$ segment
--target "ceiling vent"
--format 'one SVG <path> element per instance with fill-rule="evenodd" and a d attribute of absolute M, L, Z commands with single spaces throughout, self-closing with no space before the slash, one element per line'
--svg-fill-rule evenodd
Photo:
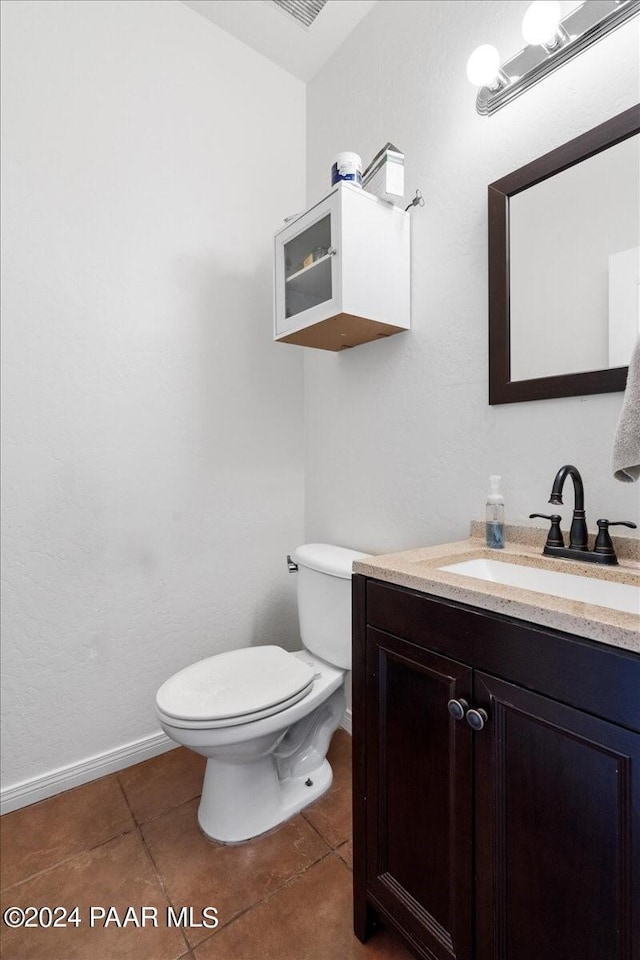
<path fill-rule="evenodd" d="M 328 0 L 272 0 L 272 3 L 301 25 L 309 28 L 314 22 L 321 11 L 326 4 Z"/>

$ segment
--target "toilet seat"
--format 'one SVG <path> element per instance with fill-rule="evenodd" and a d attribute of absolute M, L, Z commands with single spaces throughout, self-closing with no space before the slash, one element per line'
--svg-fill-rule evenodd
<path fill-rule="evenodd" d="M 314 686 L 312 681 L 309 686 L 293 697 L 265 709 L 245 714 L 220 719 L 194 720 L 190 718 L 180 718 L 166 714 L 156 706 L 156 710 L 160 720 L 172 727 L 196 730 L 209 730 L 227 727 L 236 727 L 242 724 L 248 724 L 281 713 L 291 706 L 308 697 Z"/>
<path fill-rule="evenodd" d="M 156 699 L 157 710 L 172 726 L 202 728 L 225 727 L 253 721 L 278 713 L 304 698 L 313 687 L 314 669 L 310 664 L 276 646 L 262 646 L 236 650 L 214 656 L 193 664 L 174 675 L 159 689 Z"/>

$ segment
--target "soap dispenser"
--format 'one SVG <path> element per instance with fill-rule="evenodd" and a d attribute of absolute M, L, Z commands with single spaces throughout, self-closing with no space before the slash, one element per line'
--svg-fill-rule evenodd
<path fill-rule="evenodd" d="M 498 475 L 490 475 L 490 482 L 491 491 L 487 497 L 486 506 L 486 543 L 488 547 L 495 549 L 500 549 L 504 547 L 504 499 L 500 491 L 500 485 L 501 477 Z"/>

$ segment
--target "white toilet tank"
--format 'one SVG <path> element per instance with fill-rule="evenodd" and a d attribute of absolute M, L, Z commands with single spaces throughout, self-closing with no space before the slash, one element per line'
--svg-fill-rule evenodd
<path fill-rule="evenodd" d="M 351 669 L 352 618 L 351 613 L 351 582 L 353 562 L 370 555 L 348 549 L 327 544 L 318 543 L 302 545 L 295 550 L 293 558 L 298 566 L 297 579 L 297 599 L 301 639 L 305 648 L 326 662 L 343 669 Z"/>

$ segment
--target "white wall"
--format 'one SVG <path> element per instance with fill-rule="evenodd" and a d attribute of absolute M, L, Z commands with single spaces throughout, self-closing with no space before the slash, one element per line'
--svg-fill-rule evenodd
<path fill-rule="evenodd" d="M 508 0 L 433 2 L 381 0 L 307 87 L 308 202 L 326 193 L 332 157 L 340 150 L 357 150 L 366 163 L 388 139 L 406 153 L 407 194 L 420 187 L 427 205 L 412 212 L 412 332 L 335 355 L 305 351 L 306 537 L 377 552 L 466 537 L 470 518 L 482 518 L 489 473 L 503 474 L 508 520 L 546 509 L 553 476 L 562 463 L 574 462 L 584 474 L 588 518 L 639 519 L 638 487 L 613 481 L 610 468 L 611 445 L 623 395 L 615 394 L 489 407 L 487 399 L 487 184 L 633 105 L 638 93 L 638 22 L 636 18 L 490 118 L 478 117 L 465 71 L 467 56 L 482 42 L 495 43 L 506 58 L 521 47 L 520 25 L 527 2 Z M 570 516 L 571 493 L 562 512 Z"/>
<path fill-rule="evenodd" d="M 302 352 L 271 343 L 271 236 L 286 214 L 304 205 L 304 85 L 178 2 L 38 2 L 3 2 L 3 306 L 4 345 L 3 782 L 4 787 L 159 731 L 153 708 L 155 690 L 174 670 L 214 652 L 275 638 L 291 646 L 297 630 L 293 579 L 287 573 L 284 555 L 303 539 Z"/>

